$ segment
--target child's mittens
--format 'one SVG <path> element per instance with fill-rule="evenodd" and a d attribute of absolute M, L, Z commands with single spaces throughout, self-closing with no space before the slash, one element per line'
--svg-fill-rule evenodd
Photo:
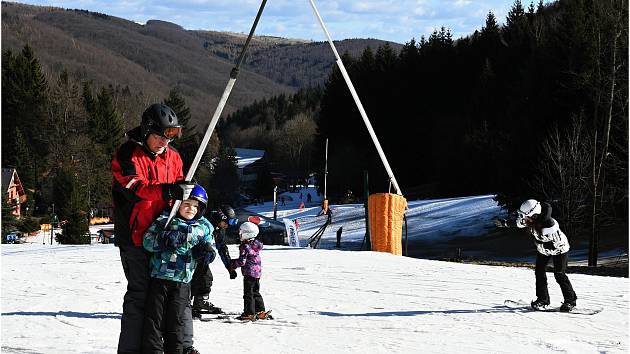
<path fill-rule="evenodd" d="M 238 268 L 237 260 L 236 259 L 232 259 L 230 258 L 228 262 L 229 265 L 231 270 L 236 270 L 234 269 Z M 232 280 L 232 273 L 230 273 L 230 276 Z"/>
<path fill-rule="evenodd" d="M 196 245 L 191 248 L 192 258 L 205 265 L 213 262 L 216 257 L 216 252 L 210 243 L 205 241 L 201 241 Z"/>
<path fill-rule="evenodd" d="M 182 246 L 187 240 L 187 234 L 180 232 L 176 230 L 161 231 L 160 238 L 165 249 L 169 250 L 173 250 L 178 248 Z"/>
<path fill-rule="evenodd" d="M 208 264 L 213 262 L 215 260 L 216 256 L 216 252 L 211 246 L 209 251 L 207 255 L 206 256 L 205 261 L 204 263 Z"/>

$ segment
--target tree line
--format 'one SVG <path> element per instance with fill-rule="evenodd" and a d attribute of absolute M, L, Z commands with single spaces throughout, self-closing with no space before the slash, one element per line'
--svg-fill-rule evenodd
<path fill-rule="evenodd" d="M 358 58 L 345 53 L 342 58 L 405 196 L 411 198 L 497 193 L 500 202 L 513 211 L 523 199 L 536 198 L 552 202 L 555 217 L 573 234 L 589 233 L 595 250 L 600 232 L 611 225 L 627 224 L 628 206 L 628 35 L 627 0 L 562 0 L 544 5 L 542 1 L 526 7 L 518 0 L 512 5 L 503 26 L 490 11 L 482 28 L 467 37 L 455 40 L 446 27 L 407 43 L 399 50 L 388 45 L 365 49 Z M 125 87 L 92 88 L 88 80 L 59 72 L 44 76 L 31 48 L 26 47 L 21 53 L 3 52 L 2 86 L 3 166 L 17 166 L 35 205 L 31 209 L 39 213 L 38 200 L 44 207 L 63 194 L 71 201 L 72 189 L 54 191 L 56 177 L 66 189 L 75 180 L 91 206 L 109 201 L 109 177 L 109 156 L 131 124 L 137 124 L 147 98 Z M 231 177 L 218 178 L 210 156 L 233 162 L 234 152 L 229 146 L 267 150 L 268 167 L 258 184 L 261 192 L 269 189 L 271 171 L 302 177 L 315 170 L 323 176 L 325 138 L 329 139 L 327 188 L 331 199 L 341 199 L 350 189 L 358 196 L 363 188 L 363 171 L 368 171 L 371 193 L 390 190 L 387 176 L 339 70 L 334 68 L 323 86 L 260 100 L 234 113 L 221 122 L 197 177 L 222 186 L 211 192 L 218 196 L 234 187 Z M 178 148 L 186 158 L 196 152 L 194 128 L 188 126 Z M 168 98 L 183 122 L 190 113 L 176 89 Z"/>
<path fill-rule="evenodd" d="M 406 43 L 399 52 L 387 44 L 374 49 L 368 47 L 357 58 L 345 53 L 342 58 L 405 196 L 412 199 L 418 197 L 442 197 L 494 193 L 501 204 L 514 211 L 524 199 L 535 198 L 552 202 L 555 216 L 572 235 L 590 235 L 592 248 L 596 248 L 597 236 L 603 229 L 617 225 L 623 236 L 628 214 L 628 2 L 621 0 L 562 0 L 547 4 L 531 3 L 526 7 L 518 0 L 512 6 L 503 25 L 499 25 L 493 13 L 488 12 L 483 28 L 464 38 L 454 40 L 449 30 L 444 28 Z M 363 171 L 369 171 L 369 192 L 391 191 L 388 178 L 339 69 L 335 67 L 322 88 L 307 90 L 293 97 L 283 95 L 255 103 L 232 114 L 222 129 L 228 140 L 255 147 L 265 146 L 278 153 L 271 156 L 278 163 L 286 162 L 286 147 L 272 148 L 276 134 L 293 118 L 303 113 L 316 124 L 317 138 L 309 141 L 310 157 L 302 156 L 300 174 L 315 170 L 323 177 L 325 139 L 329 139 L 327 192 L 333 200 L 342 200 L 348 191 L 363 191 Z M 305 92 L 312 92 L 313 104 L 299 105 Z"/>
<path fill-rule="evenodd" d="M 545 5 L 541 1 L 526 8 L 517 0 L 510 9 L 504 25 L 500 26 L 491 11 L 482 29 L 465 38 L 453 40 L 448 28 L 435 31 L 427 38 L 407 42 L 397 56 L 388 45 L 374 51 L 367 49 L 358 60 L 348 56 L 342 57 L 404 194 L 411 196 L 449 196 L 497 193 L 500 202 L 513 211 L 524 199 L 535 198 L 552 202 L 557 217 L 570 231 L 591 233 L 591 244 L 596 243 L 599 230 L 611 224 L 628 224 L 628 3 L 622 0 L 561 0 Z M 390 188 L 386 174 L 339 71 L 335 69 L 326 83 L 319 113 L 317 146 L 323 149 L 325 137 L 330 139 L 328 189 L 338 195 L 347 189 L 363 190 L 362 170 L 369 170 L 371 192 L 386 191 Z"/>
<path fill-rule="evenodd" d="M 141 113 L 148 104 L 142 94 L 134 93 L 127 87 L 93 87 L 92 81 L 75 77 L 64 70 L 57 73 L 45 73 L 30 46 L 26 45 L 20 52 L 5 50 L 2 55 L 2 166 L 16 168 L 27 195 L 27 201 L 22 207 L 23 219 L 18 221 L 11 217 L 11 209 L 4 195 L 2 204 L 3 234 L 17 228 L 28 233 L 37 230 L 40 223 L 48 222 L 53 210 L 59 219 L 67 222 L 58 238 L 61 243 L 89 243 L 89 238 L 84 237 L 88 231 L 88 216 L 96 210 L 111 209 L 111 158 L 123 140 L 127 130 L 140 124 Z M 196 177 L 215 196 L 212 203 L 230 202 L 238 186 L 226 185 L 221 181 L 237 176 L 233 149 L 219 149 L 219 140 L 215 135 L 205 153 Z M 189 168 L 200 144 L 201 138 L 195 126 L 190 123 L 190 110 L 178 89 L 174 87 L 162 102 L 174 109 L 184 129 L 182 137 L 171 144 L 181 153 L 185 170 Z M 222 165 L 217 169 L 212 169 L 216 165 Z"/>
<path fill-rule="evenodd" d="M 282 172 L 287 178 L 286 182 L 293 180 L 303 180 L 315 169 L 314 156 L 315 142 L 317 130 L 317 116 L 319 112 L 322 91 L 319 87 L 298 90 L 295 94 L 287 95 L 283 94 L 255 102 L 251 105 L 244 107 L 229 115 L 219 124 L 218 128 L 221 139 L 226 145 L 237 147 L 265 150 L 264 165 L 258 173 L 259 177 L 256 189 L 252 192 L 257 197 L 269 196 L 273 189 L 270 172 Z"/>

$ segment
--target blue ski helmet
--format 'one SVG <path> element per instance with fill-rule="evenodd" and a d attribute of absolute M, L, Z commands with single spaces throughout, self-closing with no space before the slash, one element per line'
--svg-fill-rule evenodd
<path fill-rule="evenodd" d="M 207 206 L 208 198 L 207 194 L 204 188 L 200 184 L 196 184 L 192 190 L 188 199 L 198 200 L 199 204 L 198 209 L 195 219 L 196 219 L 203 215 Z"/>

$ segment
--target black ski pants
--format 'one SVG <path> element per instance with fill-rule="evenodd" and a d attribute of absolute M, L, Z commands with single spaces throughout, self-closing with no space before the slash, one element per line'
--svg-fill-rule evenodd
<path fill-rule="evenodd" d="M 244 292 L 243 299 L 244 297 L 244 307 L 243 314 L 248 315 L 253 315 L 261 311 L 265 311 L 265 307 L 263 299 L 259 291 L 260 289 L 260 279 L 245 275 L 243 276 Z"/>
<path fill-rule="evenodd" d="M 213 275 L 208 265 L 204 264 L 198 264 L 193 274 L 193 277 L 191 281 L 191 295 L 194 297 L 208 297 L 210 293 L 213 282 Z M 223 264 L 228 268 L 230 257 L 227 245 L 221 243 L 217 243 L 218 253 Z"/>
<path fill-rule="evenodd" d="M 212 285 L 213 281 L 213 275 L 211 271 L 209 266 L 204 264 L 198 264 L 194 271 L 192 279 L 190 284 L 191 290 L 191 296 L 197 297 L 197 296 L 201 297 L 208 296 L 211 290 Z"/>
<path fill-rule="evenodd" d="M 568 257 L 568 253 L 552 256 L 547 256 L 537 253 L 535 272 L 536 280 L 536 293 L 537 299 L 549 301 L 548 287 L 546 273 L 546 267 L 550 259 L 553 258 L 554 272 L 554 276 L 561 289 L 564 298 L 564 302 L 574 302 L 578 299 L 566 274 Z"/>
<path fill-rule="evenodd" d="M 149 284 L 149 253 L 142 248 L 131 245 L 120 245 L 119 248 L 121 261 L 126 279 L 128 283 L 126 292 L 124 296 L 123 311 L 121 322 L 121 328 L 118 345 L 118 354 L 140 353 L 143 328 L 145 303 Z"/>
<path fill-rule="evenodd" d="M 142 342 L 146 300 L 149 286 L 150 278 L 149 264 L 150 254 L 141 247 L 130 245 L 119 245 L 120 257 L 124 273 L 128 283 L 123 303 L 123 312 L 121 322 L 121 328 L 117 350 L 118 354 L 139 354 L 142 350 Z M 185 348 L 193 346 L 193 335 L 192 314 L 189 306 L 186 313 L 186 328 L 184 342 Z"/>
<path fill-rule="evenodd" d="M 162 279 L 152 278 L 150 282 L 149 291 L 147 298 L 143 336 L 143 353 L 152 354 L 159 354 L 166 353 L 181 354 L 184 349 L 184 328 L 186 320 L 186 310 L 189 305 L 190 293 L 190 284 L 166 280 Z"/>

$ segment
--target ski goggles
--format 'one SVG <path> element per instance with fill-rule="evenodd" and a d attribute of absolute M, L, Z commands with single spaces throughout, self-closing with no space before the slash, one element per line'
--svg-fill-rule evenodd
<path fill-rule="evenodd" d="M 151 131 L 158 135 L 167 139 L 172 140 L 181 136 L 182 131 L 182 127 L 168 127 L 161 130 L 155 130 Z"/>
<path fill-rule="evenodd" d="M 236 218 L 230 218 L 227 220 L 227 224 L 231 226 L 233 226 L 237 225 L 238 221 L 238 219 Z"/>

